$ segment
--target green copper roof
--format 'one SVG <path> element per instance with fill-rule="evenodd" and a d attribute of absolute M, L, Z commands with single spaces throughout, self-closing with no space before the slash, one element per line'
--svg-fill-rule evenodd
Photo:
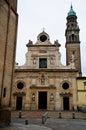
<path fill-rule="evenodd" d="M 73 9 L 72 4 L 69 12 L 68 11 L 68 16 L 75 15 L 76 17 L 76 13 Z"/>

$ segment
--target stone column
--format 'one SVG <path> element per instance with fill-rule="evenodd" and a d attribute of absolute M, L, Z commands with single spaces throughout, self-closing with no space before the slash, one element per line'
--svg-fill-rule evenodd
<path fill-rule="evenodd" d="M 76 80 L 75 79 L 71 79 L 74 80 L 72 82 L 73 94 L 73 106 L 74 110 L 77 110 L 77 87 Z"/>
<path fill-rule="evenodd" d="M 30 109 L 30 98 L 29 91 L 29 87 L 27 85 L 26 90 L 26 100 L 25 105 L 25 109 L 28 110 Z"/>
<path fill-rule="evenodd" d="M 57 110 L 61 110 L 61 101 L 60 96 L 58 91 L 56 91 L 56 100 L 55 109 Z"/>

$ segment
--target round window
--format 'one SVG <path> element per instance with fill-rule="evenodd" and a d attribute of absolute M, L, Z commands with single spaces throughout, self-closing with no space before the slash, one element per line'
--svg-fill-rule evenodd
<path fill-rule="evenodd" d="M 17 88 L 19 89 L 23 89 L 24 85 L 24 84 L 20 82 L 20 83 L 17 84 Z"/>
<path fill-rule="evenodd" d="M 40 41 L 43 42 L 45 42 L 47 40 L 47 36 L 45 35 L 41 35 L 40 37 Z"/>
<path fill-rule="evenodd" d="M 68 89 L 69 88 L 69 84 L 67 83 L 65 83 L 62 85 L 63 89 Z"/>

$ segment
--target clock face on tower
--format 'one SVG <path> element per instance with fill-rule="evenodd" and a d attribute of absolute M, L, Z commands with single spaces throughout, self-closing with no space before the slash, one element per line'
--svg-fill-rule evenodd
<path fill-rule="evenodd" d="M 41 35 L 40 37 L 40 41 L 43 42 L 45 42 L 47 40 L 47 36 L 45 35 Z"/>

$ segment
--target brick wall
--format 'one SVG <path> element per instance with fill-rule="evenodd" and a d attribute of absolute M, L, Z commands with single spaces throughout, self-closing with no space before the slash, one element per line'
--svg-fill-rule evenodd
<path fill-rule="evenodd" d="M 10 102 L 11 88 L 12 88 L 13 76 L 14 66 L 15 58 L 16 42 L 17 26 L 17 15 L 11 7 L 10 9 L 9 3 L 8 5 L 7 0 L 1 0 L 0 3 L 1 7 L 0 5 L 0 46 L 1 50 L 0 51 L 0 97 L 2 101 L 1 102 L 2 106 L 9 106 Z M 6 88 L 6 93 L 4 97 L 3 98 L 4 88 Z M 12 0 L 9 1 L 12 2 Z"/>

